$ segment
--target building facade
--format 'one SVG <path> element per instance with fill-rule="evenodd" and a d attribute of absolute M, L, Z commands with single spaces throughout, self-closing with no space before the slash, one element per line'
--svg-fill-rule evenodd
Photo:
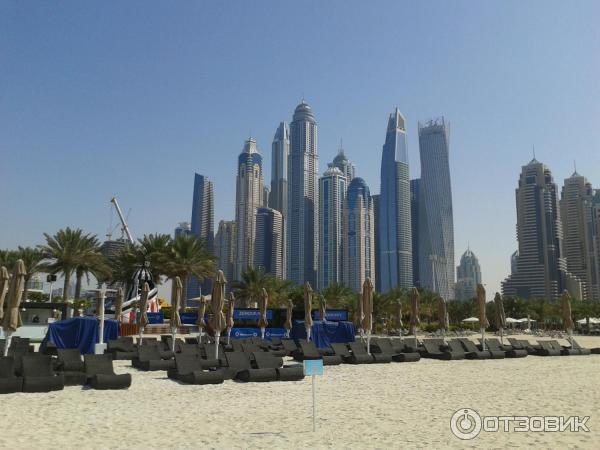
<path fill-rule="evenodd" d="M 413 285 L 412 254 L 411 213 L 410 208 L 410 188 L 408 154 L 406 139 L 405 119 L 397 108 L 389 117 L 385 143 L 383 147 L 381 165 L 381 185 L 379 203 L 378 233 L 379 247 L 379 281 L 380 291 L 385 292 L 397 287 L 408 288 Z"/>
<path fill-rule="evenodd" d="M 288 189 L 288 160 L 290 149 L 289 127 L 285 122 L 281 122 L 275 133 L 272 145 L 271 180 L 271 192 L 269 202 L 270 207 L 280 212 L 284 219 L 287 215 Z"/>
<path fill-rule="evenodd" d="M 177 226 L 174 231 L 174 238 L 176 238 L 181 235 L 187 235 L 191 234 L 191 223 L 189 222 L 180 222 Z"/>
<path fill-rule="evenodd" d="M 363 284 L 366 278 L 375 279 L 375 258 L 373 202 L 372 202 L 369 189 L 365 181 L 359 177 L 355 177 L 348 187 L 343 216 L 344 230 L 343 241 L 343 280 L 345 285 L 356 292 L 361 292 Z"/>
<path fill-rule="evenodd" d="M 317 124 L 313 113 L 309 105 L 303 101 L 296 107 L 290 127 L 290 155 L 288 161 L 288 204 L 287 237 L 287 277 L 295 283 L 302 284 L 306 281 L 310 282 L 312 286 L 317 286 L 318 256 L 319 243 L 318 238 L 319 221 L 318 214 L 318 165 Z"/>
<path fill-rule="evenodd" d="M 284 220 L 281 212 L 271 208 L 263 208 L 257 208 L 256 215 L 255 242 L 254 253 L 254 267 L 262 269 L 266 273 L 280 279 L 284 279 L 285 269 L 284 226 Z"/>
<path fill-rule="evenodd" d="M 217 258 L 217 270 L 222 270 L 227 281 L 226 288 L 231 285 L 231 283 L 234 279 L 235 251 L 236 241 L 237 243 L 236 225 L 236 221 L 227 221 L 221 220 L 219 223 L 217 232 L 215 238 L 215 254 Z"/>
<path fill-rule="evenodd" d="M 468 301 L 476 298 L 477 292 L 476 294 L 477 285 L 482 284 L 481 269 L 477 256 L 468 248 L 462 256 L 458 267 L 457 268 L 457 279 L 455 289 L 455 300 Z"/>
<path fill-rule="evenodd" d="M 333 162 L 328 164 L 328 167 L 335 167 L 339 169 L 343 173 L 347 180 L 348 185 L 355 176 L 355 166 L 348 159 L 345 154 L 344 150 L 340 147 L 337 155 L 333 160 Z"/>
<path fill-rule="evenodd" d="M 416 287 L 421 287 L 419 269 L 419 211 L 420 179 L 410 180 L 410 194 L 411 216 L 411 228 L 412 250 L 413 276 L 413 285 Z"/>
<path fill-rule="evenodd" d="M 343 275 L 342 269 L 343 211 L 347 187 L 347 178 L 338 167 L 330 166 L 319 181 L 319 265 L 318 288 L 323 289 L 333 283 L 341 283 Z"/>
<path fill-rule="evenodd" d="M 194 181 L 191 226 L 191 234 L 200 238 L 204 241 L 206 247 L 209 252 L 214 253 L 214 198 L 213 183 L 205 176 L 195 173 Z M 190 277 L 187 291 L 188 297 L 193 298 L 198 296 L 201 290 L 205 293 L 212 291 L 212 279 L 206 278 L 201 285 L 195 277 Z"/>

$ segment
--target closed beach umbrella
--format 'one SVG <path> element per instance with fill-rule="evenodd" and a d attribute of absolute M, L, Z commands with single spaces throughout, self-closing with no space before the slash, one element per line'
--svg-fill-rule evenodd
<path fill-rule="evenodd" d="M 355 318 L 355 322 L 357 327 L 358 328 L 361 339 L 364 339 L 364 331 L 363 327 L 364 313 L 364 306 L 362 298 L 362 292 L 361 294 L 358 298 L 358 310 Z"/>
<path fill-rule="evenodd" d="M 572 341 L 572 337 L 571 335 L 574 325 L 571 312 L 571 297 L 567 290 L 564 290 L 562 294 L 560 299 L 562 320 L 564 328 L 568 332 L 569 336 L 569 341 Z"/>
<path fill-rule="evenodd" d="M 175 337 L 177 328 L 181 326 L 181 321 L 179 311 L 181 304 L 181 300 L 183 288 L 182 283 L 180 277 L 177 276 L 173 281 L 172 295 L 171 306 L 171 314 L 170 325 L 172 336 L 172 351 L 175 352 Z"/>
<path fill-rule="evenodd" d="M 263 288 L 259 297 L 259 311 L 260 315 L 258 324 L 261 331 L 261 336 L 264 340 L 266 327 L 268 324 L 267 316 L 268 298 L 268 294 L 265 288 Z"/>
<path fill-rule="evenodd" d="M 501 343 L 503 343 L 503 330 L 506 326 L 506 320 L 502 296 L 497 292 L 494 297 L 495 311 L 495 318 L 496 326 L 499 330 L 501 339 Z"/>
<path fill-rule="evenodd" d="M 305 282 L 304 289 L 304 305 L 305 315 L 304 320 L 307 337 L 307 340 L 310 340 L 311 334 L 311 330 L 313 322 L 312 317 L 312 297 L 313 291 L 311 286 L 309 282 Z"/>
<path fill-rule="evenodd" d="M 225 296 L 225 287 L 226 281 L 222 270 L 219 270 L 213 284 L 213 288 L 211 298 L 212 319 L 211 324 L 215 334 L 215 359 L 218 359 L 218 351 L 221 332 L 225 329 L 226 321 L 223 311 Z"/>
<path fill-rule="evenodd" d="M 289 339 L 290 333 L 291 328 L 292 330 L 292 320 L 293 308 L 293 304 L 292 300 L 288 299 L 286 318 L 285 325 L 284 323 L 284 327 L 286 330 L 286 335 Z"/>
<path fill-rule="evenodd" d="M 5 336 L 5 341 L 4 356 L 7 355 L 10 344 L 12 332 L 15 332 L 20 325 L 21 320 L 20 319 L 19 306 L 21 302 L 25 281 L 26 272 L 24 263 L 20 258 L 16 263 L 14 268 L 13 275 L 9 282 L 7 298 L 7 308 L 3 320 L 3 328 Z"/>
<path fill-rule="evenodd" d="M 206 309 L 206 300 L 204 296 L 201 296 L 199 299 L 198 314 L 196 324 L 198 326 L 199 330 L 198 342 L 201 344 L 202 338 L 202 330 L 206 327 L 206 323 L 204 318 Z"/>
<path fill-rule="evenodd" d="M 320 297 L 319 311 L 320 313 L 320 319 L 321 321 L 325 321 L 326 319 L 326 300 L 322 294 Z"/>
<path fill-rule="evenodd" d="M 401 330 L 402 330 L 403 325 L 402 320 L 402 303 L 400 299 L 396 299 L 396 312 L 395 316 L 396 320 L 396 325 L 398 329 L 400 337 L 402 334 Z"/>
<path fill-rule="evenodd" d="M 443 331 L 447 331 L 446 326 L 447 306 L 446 302 L 444 298 L 440 296 L 438 296 L 437 300 L 438 312 L 438 316 L 439 326 L 442 330 Z"/>
<path fill-rule="evenodd" d="M 146 282 L 144 282 L 141 292 L 140 299 L 140 312 L 138 325 L 139 327 L 139 338 L 140 344 L 143 339 L 143 335 L 145 327 L 148 323 L 148 318 L 147 313 L 149 290 L 150 292 L 149 284 Z"/>
<path fill-rule="evenodd" d="M 229 292 L 229 298 L 227 314 L 226 318 L 227 328 L 227 332 L 228 338 L 227 343 L 229 344 L 230 343 L 230 339 L 231 331 L 234 326 L 234 315 L 235 301 L 235 297 L 233 292 Z"/>
<path fill-rule="evenodd" d="M 413 287 L 410 292 L 410 306 L 411 310 L 410 321 L 411 331 L 414 336 L 414 340 L 415 350 L 417 346 L 417 341 L 416 332 L 417 328 L 420 324 L 419 311 L 419 304 L 420 296 L 417 288 Z"/>
<path fill-rule="evenodd" d="M 480 328 L 482 335 L 482 348 L 484 352 L 486 350 L 485 345 L 485 330 L 489 325 L 486 314 L 486 291 L 482 284 L 478 284 L 476 289 L 477 293 L 476 302 L 477 300 L 478 317 Z"/>
<path fill-rule="evenodd" d="M 4 303 L 7 291 L 9 279 L 9 275 L 8 271 L 6 267 L 2 266 L 0 269 L 0 322 L 3 318 L 4 314 Z"/>
<path fill-rule="evenodd" d="M 370 337 L 372 329 L 373 323 L 373 299 L 374 287 L 370 279 L 371 278 L 366 278 L 363 284 L 363 288 L 362 297 L 364 313 L 363 328 L 367 335 L 367 352 L 370 353 Z"/>
<path fill-rule="evenodd" d="M 123 290 L 122 288 L 118 288 L 116 295 L 115 302 L 115 319 L 120 322 L 121 322 L 122 318 L 122 310 L 124 298 Z"/>

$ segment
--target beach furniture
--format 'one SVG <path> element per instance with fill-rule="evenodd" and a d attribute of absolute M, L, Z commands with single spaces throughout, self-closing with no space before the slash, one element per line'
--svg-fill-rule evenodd
<path fill-rule="evenodd" d="M 180 353 L 181 351 L 181 346 L 185 344 L 184 343 L 180 338 L 176 338 L 174 347 L 173 346 L 173 339 L 171 335 L 161 335 L 161 341 L 163 345 L 163 349 L 167 351 L 169 351 L 174 348 L 175 353 Z"/>
<path fill-rule="evenodd" d="M 474 342 L 467 338 L 458 338 L 458 340 L 466 351 L 469 353 L 476 353 L 483 354 L 483 357 L 475 356 L 477 357 L 471 357 L 471 359 L 504 359 L 506 355 L 503 349 L 498 350 L 494 350 L 488 347 L 487 346 L 487 339 L 486 342 L 486 350 L 484 351 L 475 344 Z M 466 358 L 469 358 L 468 354 Z"/>
<path fill-rule="evenodd" d="M 392 354 L 376 353 L 368 353 L 364 344 L 358 341 L 349 343 L 348 342 L 348 346 L 353 354 L 358 355 L 363 355 L 371 356 L 374 363 L 390 363 L 392 360 Z"/>
<path fill-rule="evenodd" d="M 420 358 L 418 344 L 416 349 L 412 344 L 414 344 L 414 339 L 389 339 L 390 343 L 391 343 L 392 347 L 396 353 L 416 353 Z"/>
<path fill-rule="evenodd" d="M 303 366 L 299 364 L 289 365 L 284 365 L 282 358 L 274 355 L 268 352 L 252 352 L 252 361 L 257 369 L 275 369 L 277 373 L 277 379 L 281 381 L 297 381 L 304 378 L 304 371 Z"/>
<path fill-rule="evenodd" d="M 508 338 L 508 340 L 513 349 L 518 350 L 525 350 L 528 355 L 536 355 L 536 351 L 540 349 L 539 345 L 534 346 L 525 340 L 521 340 L 514 338 Z"/>
<path fill-rule="evenodd" d="M 591 349 L 581 347 L 574 339 L 571 339 L 571 347 L 562 347 L 568 349 L 576 355 L 589 355 L 592 353 Z"/>
<path fill-rule="evenodd" d="M 540 349 L 535 352 L 539 356 L 561 356 L 562 348 L 556 342 L 556 346 L 550 341 L 538 341 Z"/>
<path fill-rule="evenodd" d="M 185 344 L 191 344 L 198 345 L 198 337 L 186 337 L 184 338 Z"/>
<path fill-rule="evenodd" d="M 214 361 L 215 349 L 216 344 L 214 343 L 210 343 L 212 344 L 205 344 L 204 347 L 204 352 L 200 354 L 205 358 Z M 225 353 L 227 353 L 221 350 L 220 350 L 218 354 L 218 358 L 219 364 L 224 367 L 227 363 L 227 362 L 225 358 Z"/>
<path fill-rule="evenodd" d="M 274 368 L 258 369 L 251 368 L 250 354 L 239 352 L 228 352 L 224 354 L 227 361 L 227 366 L 224 370 L 226 378 L 236 379 L 247 382 L 260 382 L 277 381 L 277 372 Z"/>
<path fill-rule="evenodd" d="M 53 369 L 52 357 L 48 355 L 38 354 L 26 355 L 22 357 L 22 362 L 23 384 L 22 388 L 23 392 L 47 392 L 64 389 L 64 379 L 62 374 L 55 373 Z"/>
<path fill-rule="evenodd" d="M 281 342 L 283 350 L 285 350 L 286 354 L 286 356 L 290 356 L 291 355 L 298 350 L 298 347 L 295 341 L 291 339 L 282 339 Z"/>
<path fill-rule="evenodd" d="M 441 339 L 424 339 L 422 342 L 423 348 L 421 351 L 421 357 L 444 360 L 460 359 L 464 359 L 464 352 L 461 358 L 456 358 L 458 357 L 448 350 L 446 346 Z"/>
<path fill-rule="evenodd" d="M 107 344 L 107 349 L 104 353 L 111 353 L 114 360 L 130 360 L 137 355 L 137 350 L 132 337 L 120 337 L 115 340 L 109 340 Z"/>
<path fill-rule="evenodd" d="M 204 360 L 197 355 L 187 354 L 184 353 L 175 355 L 175 367 L 168 370 L 168 377 L 172 379 L 180 381 L 187 384 L 205 385 L 206 384 L 219 384 L 224 382 L 224 375 L 223 371 L 219 369 L 215 370 L 207 370 L 206 365 L 202 362 L 207 360 Z"/>
<path fill-rule="evenodd" d="M 63 374 L 64 379 L 64 383 L 66 386 L 75 385 L 82 385 L 86 384 L 87 378 L 85 371 L 84 363 L 81 357 L 81 355 L 78 349 L 57 349 L 58 359 L 57 369 Z"/>
<path fill-rule="evenodd" d="M 516 349 L 511 346 L 502 345 L 498 339 L 490 338 L 486 340 L 486 345 L 491 351 L 498 352 L 503 352 L 507 358 L 515 358 L 526 357 L 528 353 L 525 348 Z"/>
<path fill-rule="evenodd" d="M 350 351 L 346 344 L 340 343 L 332 343 L 331 347 L 335 355 L 341 356 L 343 363 L 356 364 L 367 364 L 375 362 L 373 358 L 370 354 L 356 355 L 350 352 Z"/>
<path fill-rule="evenodd" d="M 85 354 L 84 359 L 85 372 L 88 378 L 88 384 L 94 389 L 104 390 L 109 389 L 125 389 L 130 387 L 132 379 L 130 374 L 114 374 L 113 361 L 107 354 L 99 355 Z"/>
<path fill-rule="evenodd" d="M 5 357 L 0 357 L 0 394 L 6 394 L 10 393 L 21 392 L 23 380 L 22 377 L 17 377 L 15 373 L 14 362 L 14 358 L 11 356 L 7 356 Z"/>
<path fill-rule="evenodd" d="M 327 356 L 329 355 L 322 355 L 312 341 L 304 341 L 300 340 L 299 343 L 299 347 L 293 354 L 294 359 L 298 361 L 311 360 L 318 359 L 322 359 L 324 365 L 338 365 L 342 363 L 341 357 L 337 355 Z"/>
<path fill-rule="evenodd" d="M 163 359 L 163 355 L 156 346 L 143 346 L 143 345 L 138 348 L 138 355 L 132 359 L 132 366 L 144 371 L 166 370 L 173 367 L 175 363 L 173 359 Z"/>
<path fill-rule="evenodd" d="M 573 340 L 573 346 L 563 346 L 559 344 L 556 340 L 548 341 L 555 350 L 560 350 L 562 356 L 568 356 L 587 355 L 591 354 L 590 350 L 581 347 Z"/>
<path fill-rule="evenodd" d="M 390 340 L 385 338 L 372 338 L 371 347 L 376 351 L 375 356 L 381 354 L 390 356 L 392 361 L 397 362 L 415 362 L 421 359 L 419 353 L 411 353 L 398 352 L 394 349 Z"/>
<path fill-rule="evenodd" d="M 247 353 L 258 352 L 263 351 L 263 349 L 256 344 L 248 341 L 241 344 L 242 350 L 242 351 Z"/>

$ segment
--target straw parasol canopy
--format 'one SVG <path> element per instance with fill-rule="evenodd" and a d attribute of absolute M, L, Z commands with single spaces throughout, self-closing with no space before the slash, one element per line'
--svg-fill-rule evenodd
<path fill-rule="evenodd" d="M 480 328 L 487 328 L 489 325 L 486 314 L 486 291 L 482 284 L 478 284 L 476 289 L 477 293 L 477 299 L 476 297 L 478 312 L 478 317 Z"/>
<path fill-rule="evenodd" d="M 562 295 L 560 299 L 562 320 L 565 330 L 572 330 L 574 327 L 571 311 L 571 297 L 567 290 L 564 290 Z"/>
<path fill-rule="evenodd" d="M 402 318 L 402 303 L 400 299 L 396 299 L 396 312 L 395 316 L 396 320 L 396 325 L 399 330 L 403 327 Z"/>
<path fill-rule="evenodd" d="M 502 329 L 506 327 L 506 320 L 502 296 L 497 292 L 494 297 L 495 311 L 495 319 L 497 329 Z"/>
<path fill-rule="evenodd" d="M 439 327 L 443 329 L 447 329 L 446 328 L 447 304 L 444 298 L 440 296 L 439 295 L 437 299 L 438 313 L 438 317 Z"/>
<path fill-rule="evenodd" d="M 6 313 L 3 320 L 3 328 L 6 333 L 15 332 L 20 325 L 20 319 L 19 306 L 21 302 L 23 291 L 25 284 L 26 269 L 23 260 L 19 259 L 15 264 L 13 275 L 9 282 L 9 287 L 7 297 L 7 306 Z"/>
<path fill-rule="evenodd" d="M 265 288 L 262 288 L 258 303 L 260 315 L 258 323 L 259 328 L 266 328 L 268 324 L 267 316 L 268 298 L 268 294 Z"/>
<path fill-rule="evenodd" d="M 230 292 L 229 294 L 228 311 L 227 309 L 226 324 L 228 329 L 230 329 L 234 327 L 234 317 L 235 301 L 235 297 L 233 292 Z"/>
<path fill-rule="evenodd" d="M 304 289 L 304 305 L 305 315 L 304 320 L 305 324 L 305 328 L 311 328 L 313 324 L 312 315 L 312 297 L 313 291 L 311 286 L 309 282 L 305 282 Z"/>
<path fill-rule="evenodd" d="M 198 327 L 203 329 L 206 328 L 206 323 L 204 318 L 206 309 L 206 300 L 204 296 L 201 296 L 199 302 L 198 311 L 198 315 L 197 319 L 196 324 Z"/>
<path fill-rule="evenodd" d="M 173 287 L 172 292 L 173 294 L 171 302 L 171 313 L 170 326 L 172 330 L 181 326 L 181 322 L 179 312 L 181 302 L 183 286 L 180 277 L 176 276 L 173 282 Z"/>
<path fill-rule="evenodd" d="M 417 288 L 413 287 L 410 292 L 410 303 L 411 311 L 410 324 L 411 328 L 415 328 L 420 325 L 419 310 L 419 304 L 420 296 Z"/>
<path fill-rule="evenodd" d="M 373 323 L 372 317 L 373 307 L 373 298 L 374 288 L 373 284 L 370 279 L 371 278 L 366 278 L 363 284 L 362 298 L 364 315 L 362 324 L 364 332 L 370 333 L 372 329 Z"/>
<path fill-rule="evenodd" d="M 146 282 L 144 282 L 141 292 L 140 299 L 140 304 L 139 309 L 140 307 L 139 326 L 144 328 L 148 323 L 147 309 L 149 292 L 150 292 L 149 284 Z"/>
<path fill-rule="evenodd" d="M 220 334 L 226 327 L 226 319 L 223 311 L 225 296 L 225 287 L 226 281 L 222 270 L 219 270 L 216 278 L 213 284 L 213 287 L 211 299 L 212 318 L 211 323 L 212 327 L 215 332 Z"/>
<path fill-rule="evenodd" d="M 7 291 L 8 284 L 9 280 L 9 275 L 8 271 L 6 267 L 2 266 L 0 269 L 0 320 L 2 320 L 4 314 L 3 309 L 4 311 L 4 302 Z"/>
<path fill-rule="evenodd" d="M 364 317 L 364 307 L 362 299 L 362 293 L 358 298 L 358 310 L 355 319 L 355 323 L 357 327 L 359 330 L 363 330 L 362 325 Z"/>
<path fill-rule="evenodd" d="M 124 297 L 123 290 L 122 288 L 118 288 L 116 295 L 115 302 L 115 319 L 119 321 L 119 323 L 122 319 L 122 309 Z"/>
<path fill-rule="evenodd" d="M 326 305 L 326 300 L 322 294 L 320 297 L 320 300 L 319 307 L 320 319 L 321 321 L 325 321 L 326 319 L 326 309 L 327 303 Z"/>
<path fill-rule="evenodd" d="M 286 319 L 284 326 L 284 328 L 288 331 L 292 329 L 292 320 L 293 308 L 293 304 L 292 300 L 288 299 Z"/>

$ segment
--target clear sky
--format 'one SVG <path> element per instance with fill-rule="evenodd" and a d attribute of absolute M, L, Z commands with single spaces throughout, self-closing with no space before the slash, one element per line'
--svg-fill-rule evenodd
<path fill-rule="evenodd" d="M 509 256 L 516 249 L 514 192 L 521 166 L 530 160 L 534 143 L 538 160 L 549 165 L 559 185 L 572 173 L 575 158 L 578 171 L 600 188 L 600 2 L 596 1 L 323 1 L 276 1 L 178 2 L 148 1 L 56 2 L 3 0 L 0 4 L 0 249 L 42 243 L 42 234 L 70 225 L 104 236 L 111 221 L 109 199 L 116 194 L 125 212 L 131 208 L 128 224 L 136 237 L 148 232 L 172 232 L 178 221 L 190 220 L 194 171 L 210 176 L 215 184 L 216 220 L 234 218 L 236 158 L 249 134 L 255 137 L 265 160 L 266 183 L 270 178 L 270 146 L 278 122 L 289 119 L 302 96 L 313 107 L 319 126 L 320 173 L 336 153 L 342 137 L 347 154 L 375 194 L 379 189 L 379 163 L 388 115 L 397 105 L 406 117 L 412 178 L 419 175 L 417 121 L 443 115 L 451 124 L 451 161 L 457 264 L 468 243 L 480 259 L 484 281 L 492 294 L 510 270 Z"/>

